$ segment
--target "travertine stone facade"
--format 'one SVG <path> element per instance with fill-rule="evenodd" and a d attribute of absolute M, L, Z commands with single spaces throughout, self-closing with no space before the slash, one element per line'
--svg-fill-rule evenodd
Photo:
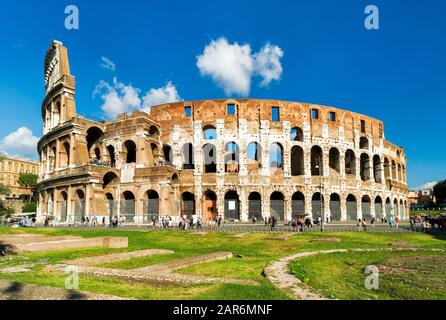
<path fill-rule="evenodd" d="M 38 146 L 41 157 L 39 213 L 53 215 L 60 222 L 80 221 L 82 216 L 97 216 L 124 215 L 127 222 L 144 223 L 159 215 L 174 216 L 197 214 L 206 221 L 220 214 L 227 220 L 249 221 L 254 215 L 259 219 L 273 215 L 286 222 L 297 215 L 321 216 L 336 221 L 387 216 L 408 217 L 405 150 L 385 140 L 383 122 L 367 116 L 331 107 L 275 100 L 233 99 L 170 103 L 151 108 L 149 113 L 141 112 L 119 116 L 115 121 L 99 123 L 76 115 L 74 99 L 74 77 L 69 74 L 67 50 L 58 42 L 54 42 L 49 49 L 46 60 L 53 68 L 45 71 L 47 81 L 47 92 L 42 107 L 45 133 Z"/>

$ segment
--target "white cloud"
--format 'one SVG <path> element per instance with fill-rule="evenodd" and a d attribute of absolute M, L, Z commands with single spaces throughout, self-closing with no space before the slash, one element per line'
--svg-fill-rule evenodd
<path fill-rule="evenodd" d="M 106 57 L 102 56 L 101 57 L 101 62 L 100 66 L 105 69 L 112 70 L 110 71 L 115 71 L 116 67 L 115 63 L 110 59 Z"/>
<path fill-rule="evenodd" d="M 9 155 L 30 158 L 37 158 L 37 145 L 39 138 L 33 135 L 32 131 L 26 127 L 21 127 L 4 137 L 0 144 L 0 148 Z"/>
<path fill-rule="evenodd" d="M 268 43 L 255 56 L 255 67 L 256 73 L 263 77 L 261 84 L 262 87 L 267 86 L 274 80 L 279 81 L 283 70 L 280 60 L 284 54 L 283 50 L 279 46 L 274 46 Z"/>
<path fill-rule="evenodd" d="M 111 84 L 103 80 L 102 79 L 96 87 L 93 93 L 93 98 L 99 95 L 103 101 L 102 109 L 108 118 L 113 118 L 122 113 L 126 113 L 141 109 L 142 110 L 147 111 L 153 105 L 171 102 L 180 101 L 181 99 L 176 88 L 172 82 L 168 82 L 164 87 L 150 89 L 142 99 L 140 96 L 141 90 L 134 87 L 130 84 L 127 85 L 118 81 L 116 76 Z"/>
<path fill-rule="evenodd" d="M 153 106 L 173 102 L 180 101 L 182 100 L 175 86 L 174 86 L 170 80 L 165 86 L 157 89 L 150 89 L 143 98 L 143 109 L 146 110 Z"/>
<path fill-rule="evenodd" d="M 206 46 L 202 55 L 197 56 L 197 66 L 202 76 L 210 76 L 216 84 L 224 90 L 227 95 L 236 94 L 247 96 L 250 92 L 252 77 L 256 75 L 262 77 L 261 86 L 268 86 L 274 80 L 279 80 L 283 70 L 282 66 L 280 61 L 284 54 L 281 48 L 270 44 L 265 45 L 258 53 L 253 54 L 249 44 L 241 45 L 237 43 L 230 44 L 224 37 L 217 40 L 213 40 Z"/>
<path fill-rule="evenodd" d="M 251 54 L 251 49 L 249 45 L 229 44 L 225 38 L 221 38 L 215 41 L 213 39 L 210 44 L 205 47 L 203 54 L 197 57 L 197 66 L 203 76 L 211 76 L 218 86 L 222 87 L 227 95 L 234 93 L 245 96 L 249 94 L 251 82 L 251 77 L 254 69 L 253 60 Z"/>
<path fill-rule="evenodd" d="M 105 113 L 108 117 L 113 118 L 122 113 L 125 113 L 133 111 L 139 108 L 141 104 L 141 100 L 139 97 L 139 89 L 135 88 L 130 84 L 126 85 L 118 81 L 116 77 L 115 77 L 112 84 L 102 80 L 100 82 L 96 87 L 93 93 L 93 98 L 100 94 L 102 99 L 104 102 L 101 108 Z"/>

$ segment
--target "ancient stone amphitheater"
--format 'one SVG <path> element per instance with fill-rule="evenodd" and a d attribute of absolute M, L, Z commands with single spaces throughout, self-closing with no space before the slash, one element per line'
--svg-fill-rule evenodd
<path fill-rule="evenodd" d="M 60 223 L 80 222 L 83 217 L 109 217 L 116 214 L 125 217 L 126 222 L 146 223 L 160 216 L 178 216 L 197 214 L 204 222 L 222 215 L 226 221 L 249 221 L 254 215 L 258 219 L 275 215 L 280 221 L 288 221 L 298 215 L 322 216 L 334 221 L 344 221 L 394 215 L 402 218 L 408 216 L 406 174 L 406 157 L 403 149 L 385 140 L 383 122 L 367 116 L 335 108 L 304 103 L 250 99 L 227 99 L 171 103 L 153 107 L 147 112 L 135 112 L 131 115 L 123 114 L 113 121 L 97 122 L 77 115 L 75 104 L 75 79 L 70 73 L 67 50 L 60 42 L 54 41 L 48 50 L 45 60 L 45 77 L 46 93 L 42 106 L 44 134 L 38 145 L 41 161 L 39 185 L 38 217 L 53 216 Z"/>

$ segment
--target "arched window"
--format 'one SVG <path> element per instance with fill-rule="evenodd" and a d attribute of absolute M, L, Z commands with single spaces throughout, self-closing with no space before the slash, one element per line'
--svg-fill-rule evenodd
<path fill-rule="evenodd" d="M 365 181 L 370 180 L 370 170 L 369 157 L 367 154 L 363 153 L 360 158 L 360 174 L 362 181 Z"/>
<path fill-rule="evenodd" d="M 338 149 L 336 148 L 331 148 L 329 154 L 329 165 L 330 169 L 331 169 L 337 173 L 340 173 L 340 154 Z"/>
<path fill-rule="evenodd" d="M 354 152 L 350 149 L 348 149 L 345 154 L 345 172 L 348 176 L 348 174 L 355 175 L 356 173 L 356 158 Z"/>
<path fill-rule="evenodd" d="M 133 193 L 129 191 L 125 191 L 122 195 L 121 200 L 121 210 L 120 215 L 128 222 L 133 222 L 135 214 L 135 197 Z"/>
<path fill-rule="evenodd" d="M 270 159 L 270 168 L 283 168 L 283 148 L 281 144 L 279 143 L 272 143 L 270 147 L 270 155 L 269 153 Z"/>
<path fill-rule="evenodd" d="M 276 191 L 271 194 L 270 199 L 270 208 L 271 216 L 272 216 L 276 217 L 278 221 L 283 221 L 285 220 L 284 201 L 284 195 L 280 192 Z"/>
<path fill-rule="evenodd" d="M 87 149 L 90 156 L 95 156 L 90 153 L 92 147 L 97 144 L 100 143 L 103 137 L 103 132 L 100 128 L 96 127 L 92 127 L 87 130 L 86 138 L 87 144 Z"/>
<path fill-rule="evenodd" d="M 182 149 L 183 157 L 183 168 L 184 170 L 193 169 L 195 168 L 194 163 L 194 149 L 192 144 L 191 143 L 188 143 L 184 144 Z"/>
<path fill-rule="evenodd" d="M 323 174 L 323 154 L 322 149 L 318 146 L 313 146 L 311 150 L 311 170 L 312 176 L 322 176 Z"/>
<path fill-rule="evenodd" d="M 217 156 L 216 147 L 212 144 L 204 144 L 203 149 L 204 165 L 205 173 L 216 173 Z"/>
<path fill-rule="evenodd" d="M 165 144 L 163 146 L 163 152 L 164 158 L 166 162 L 171 163 L 172 161 L 172 149 L 169 145 Z"/>
<path fill-rule="evenodd" d="M 347 220 L 352 221 L 356 221 L 357 219 L 357 201 L 355 196 L 351 194 L 349 194 L 346 199 L 347 216 Z"/>
<path fill-rule="evenodd" d="M 303 141 L 303 132 L 301 128 L 297 127 L 293 127 L 290 131 L 290 140 L 293 141 Z"/>
<path fill-rule="evenodd" d="M 390 163 L 387 157 L 386 159 L 385 157 L 384 162 L 384 166 L 385 178 L 387 179 L 391 179 L 391 170 Z"/>
<path fill-rule="evenodd" d="M 158 129 L 155 125 L 151 125 L 153 126 L 150 126 L 148 131 L 149 135 L 149 137 L 153 139 L 158 140 L 158 139 L 160 135 L 160 133 Z"/>
<path fill-rule="evenodd" d="M 364 137 L 361 137 L 360 140 L 360 149 L 368 149 L 369 147 L 369 145 L 368 138 Z"/>
<path fill-rule="evenodd" d="M 136 163 L 136 144 L 131 140 L 127 140 L 124 144 L 123 148 L 124 158 L 126 159 L 126 163 Z"/>
<path fill-rule="evenodd" d="M 299 146 L 294 146 L 291 150 L 291 172 L 292 176 L 295 176 L 304 175 L 304 156 L 303 149 Z"/>
<path fill-rule="evenodd" d="M 62 150 L 60 153 L 60 166 L 61 168 L 65 168 L 69 166 L 70 150 L 70 146 L 68 142 L 64 142 L 62 146 Z"/>
<path fill-rule="evenodd" d="M 251 142 L 247 147 L 247 162 L 248 170 L 260 168 L 261 166 L 262 152 L 260 144 L 256 142 Z"/>
<path fill-rule="evenodd" d="M 105 174 L 103 178 L 103 189 L 104 189 L 112 185 L 115 185 L 119 183 L 119 180 L 117 175 L 113 172 L 109 172 Z"/>
<path fill-rule="evenodd" d="M 376 154 L 373 158 L 373 169 L 374 179 L 376 183 L 382 183 L 381 174 L 381 160 L 379 156 L 377 155 Z"/>
<path fill-rule="evenodd" d="M 115 153 L 115 149 L 112 145 L 108 145 L 110 146 L 107 146 L 108 155 L 109 159 L 111 165 L 114 166 L 116 162 Z"/>
<path fill-rule="evenodd" d="M 217 132 L 215 127 L 210 125 L 203 127 L 203 138 L 206 140 L 215 140 L 217 137 Z"/>
<path fill-rule="evenodd" d="M 231 142 L 225 145 L 225 172 L 230 173 L 234 173 L 239 171 L 239 149 L 238 145 L 234 142 Z"/>

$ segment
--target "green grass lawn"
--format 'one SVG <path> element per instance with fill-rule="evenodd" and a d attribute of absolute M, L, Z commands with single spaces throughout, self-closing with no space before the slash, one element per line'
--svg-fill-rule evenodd
<path fill-rule="evenodd" d="M 292 262 L 291 269 L 293 273 L 313 289 L 328 297 L 340 299 L 378 299 L 382 300 L 395 299 L 401 300 L 446 299 L 446 253 L 427 250 L 420 250 L 416 252 L 409 251 L 393 252 L 387 251 L 360 253 L 335 253 L 308 257 Z M 365 280 L 367 276 L 364 272 L 365 266 L 374 265 L 379 267 L 379 280 L 377 289 L 366 289 Z"/>
<path fill-rule="evenodd" d="M 242 238 L 229 238 L 227 233 L 211 233 L 204 235 L 175 231 L 137 231 L 42 229 L 13 229 L 0 227 L 0 234 L 29 232 L 53 235 L 74 235 L 86 237 L 103 236 L 125 236 L 129 238 L 129 247 L 125 249 L 92 248 L 39 253 L 30 253 L 16 256 L 9 260 L 0 258 L 0 268 L 15 265 L 32 264 L 33 273 L 0 274 L 0 278 L 22 282 L 63 288 L 66 275 L 62 273 L 47 273 L 42 270 L 47 263 L 53 264 L 65 260 L 114 252 L 131 251 L 145 249 L 174 249 L 174 254 L 159 255 L 106 264 L 107 267 L 129 269 L 220 251 L 231 251 L 235 258 L 191 266 L 177 271 L 183 274 L 216 276 L 255 280 L 259 282 L 260 286 L 225 284 L 206 284 L 181 286 L 177 285 L 155 285 L 121 280 L 80 275 L 80 290 L 140 299 L 212 299 L 216 300 L 229 299 L 288 299 L 285 293 L 273 287 L 263 274 L 264 267 L 276 259 L 295 253 L 314 250 L 348 248 L 386 248 L 393 245 L 397 241 L 415 245 L 419 248 L 444 248 L 446 237 L 423 234 L 395 233 L 344 233 L 322 234 L 315 233 L 297 234 L 286 240 L 268 240 L 275 235 L 269 234 L 248 234 Z M 336 243 L 319 242 L 317 240 L 328 236 L 340 238 L 342 242 Z M 331 266 L 328 262 L 324 267 L 330 271 Z M 345 298 L 356 298 L 346 294 Z"/>
<path fill-rule="evenodd" d="M 426 215 L 435 216 L 439 215 L 440 214 L 445 212 L 445 210 L 411 210 L 410 212 L 410 216 L 413 217 L 415 217 L 422 214 Z"/>

